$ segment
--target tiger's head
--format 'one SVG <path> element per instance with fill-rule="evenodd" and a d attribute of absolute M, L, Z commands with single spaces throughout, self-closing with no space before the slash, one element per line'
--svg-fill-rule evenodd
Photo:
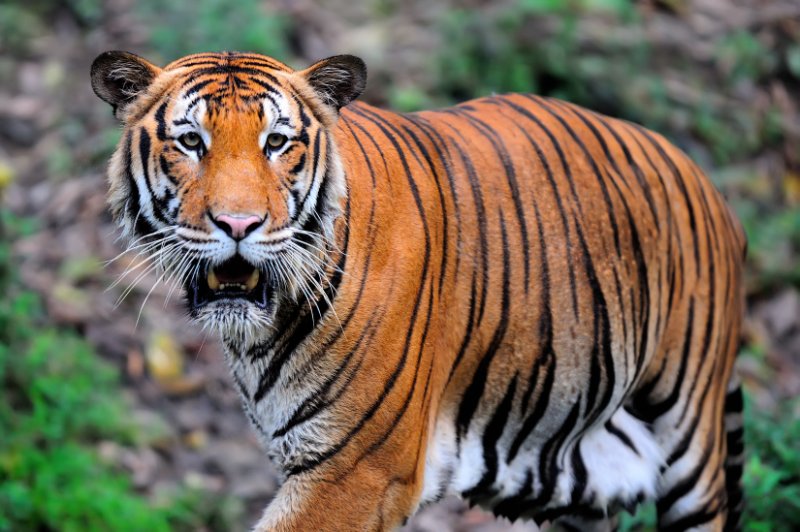
<path fill-rule="evenodd" d="M 358 58 L 345 55 L 325 59 L 300 72 L 263 55 L 229 52 L 190 55 L 161 68 L 131 53 L 114 51 L 100 54 L 91 66 L 91 82 L 96 95 L 111 105 L 125 128 L 109 167 L 111 211 L 134 250 L 148 255 L 164 268 L 163 277 L 185 286 L 190 315 L 228 337 L 243 339 L 269 328 L 281 306 L 314 296 L 325 282 L 324 273 L 331 259 L 335 218 L 339 217 L 347 188 L 332 132 L 340 109 L 360 95 L 366 83 L 366 65 Z"/>

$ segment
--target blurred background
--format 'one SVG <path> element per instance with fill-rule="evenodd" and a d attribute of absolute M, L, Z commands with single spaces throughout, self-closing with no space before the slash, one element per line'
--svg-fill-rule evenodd
<path fill-rule="evenodd" d="M 709 173 L 743 220 L 750 242 L 747 273 L 748 311 L 743 349 L 738 363 L 746 389 L 746 531 L 800 530 L 800 100 L 800 3 L 796 0 L 509 0 L 503 1 L 349 0 L 260 0 L 169 2 L 154 0 L 3 0 L 0 4 L 0 530 L 242 530 L 253 521 L 277 489 L 276 477 L 242 414 L 216 339 L 205 337 L 185 320 L 178 290 L 162 283 L 132 256 L 117 257 L 121 249 L 105 206 L 105 164 L 121 133 L 107 105 L 94 97 L 89 85 L 89 64 L 98 53 L 110 49 L 130 50 L 161 64 L 195 51 L 248 50 L 271 55 L 299 68 L 338 52 L 364 57 L 371 73 L 364 101 L 406 111 L 445 105 L 494 92 L 523 91 L 560 97 L 613 116 L 634 120 L 663 133 L 693 156 Z M 407 527 L 406 531 L 536 531 L 532 524 L 512 525 L 451 499 L 422 511 Z M 624 516 L 622 530 L 652 530 L 654 508 L 644 506 L 636 516 Z M 115 284 L 128 265 L 135 271 Z"/>

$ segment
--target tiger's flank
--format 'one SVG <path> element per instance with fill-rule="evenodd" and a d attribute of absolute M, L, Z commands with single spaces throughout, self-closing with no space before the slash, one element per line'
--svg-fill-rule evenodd
<path fill-rule="evenodd" d="M 743 315 L 742 270 L 746 244 L 740 224 L 702 170 L 659 134 L 558 100 L 520 94 L 487 97 L 442 110 L 401 114 L 354 102 L 366 85 L 366 68 L 360 58 L 333 56 L 298 72 L 272 58 L 252 53 L 205 53 L 184 57 L 162 68 L 128 52 L 106 52 L 92 64 L 91 81 L 96 94 L 112 106 L 125 131 L 109 165 L 109 204 L 133 251 L 148 255 L 185 288 L 188 310 L 199 325 L 219 334 L 247 416 L 284 479 L 255 530 L 296 531 L 393 530 L 424 505 L 453 493 L 507 518 L 554 522 L 569 530 L 613 529 L 618 511 L 654 499 L 660 530 L 737 530 L 741 516 L 742 399 L 732 372 Z"/>

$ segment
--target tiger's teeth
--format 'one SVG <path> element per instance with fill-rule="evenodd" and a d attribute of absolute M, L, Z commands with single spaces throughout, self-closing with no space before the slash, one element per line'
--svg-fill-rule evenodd
<path fill-rule="evenodd" d="M 252 273 L 248 279 L 246 283 L 246 289 L 249 291 L 253 290 L 256 286 L 258 282 L 259 278 L 259 269 L 254 269 Z"/>
<path fill-rule="evenodd" d="M 210 289 L 215 291 L 220 288 L 220 283 L 213 269 L 209 269 L 207 279 L 207 283 Z"/>

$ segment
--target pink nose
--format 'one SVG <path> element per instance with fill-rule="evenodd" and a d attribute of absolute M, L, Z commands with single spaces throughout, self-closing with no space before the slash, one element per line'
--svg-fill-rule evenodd
<path fill-rule="evenodd" d="M 240 240 L 248 235 L 264 222 L 261 217 L 253 215 L 233 215 L 223 214 L 213 218 L 214 223 L 226 233 L 227 235 L 236 240 Z"/>

